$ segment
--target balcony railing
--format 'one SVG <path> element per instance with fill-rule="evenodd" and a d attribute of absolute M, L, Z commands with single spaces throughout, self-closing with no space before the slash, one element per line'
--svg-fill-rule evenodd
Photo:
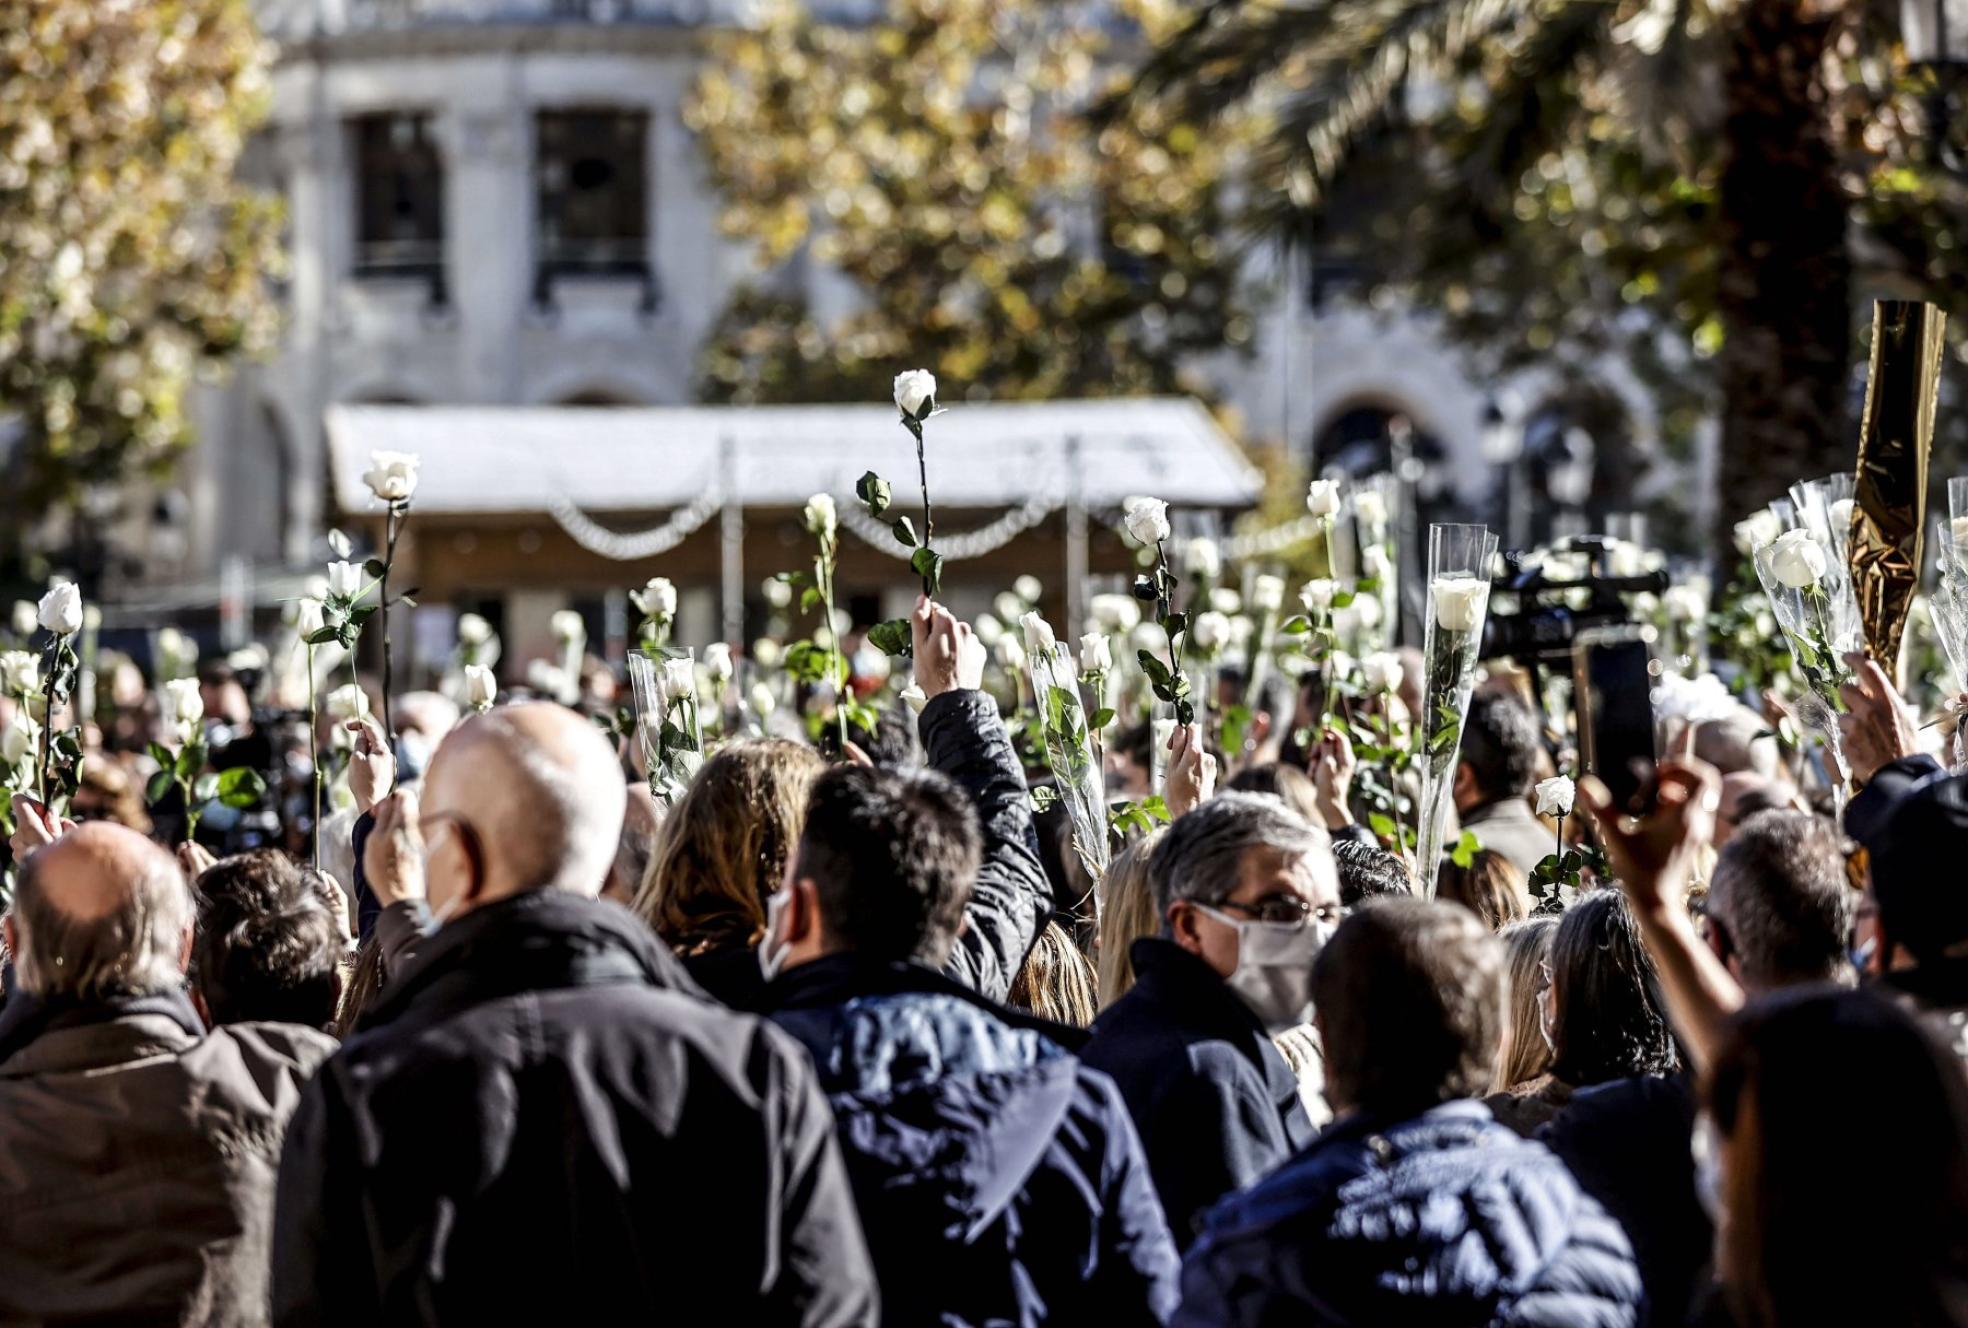
<path fill-rule="evenodd" d="M 254 0 L 262 29 L 275 38 L 296 39 L 352 32 L 402 30 L 484 24 L 554 24 L 561 23 L 694 25 L 743 23 L 746 0 Z"/>

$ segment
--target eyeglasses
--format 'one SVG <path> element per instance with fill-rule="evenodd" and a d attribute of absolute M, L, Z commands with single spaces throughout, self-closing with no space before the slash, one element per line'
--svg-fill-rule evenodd
<path fill-rule="evenodd" d="M 1345 917 L 1347 910 L 1338 904 L 1313 905 L 1298 894 L 1278 892 L 1248 903 L 1226 900 L 1217 902 L 1213 907 L 1245 913 L 1257 921 L 1275 925 L 1302 926 L 1315 919 L 1327 926 L 1335 925 Z"/>

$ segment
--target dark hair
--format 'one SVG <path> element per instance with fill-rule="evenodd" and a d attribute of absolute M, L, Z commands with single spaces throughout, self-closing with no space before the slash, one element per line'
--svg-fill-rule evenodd
<path fill-rule="evenodd" d="M 795 874 L 814 883 L 827 940 L 836 947 L 887 960 L 915 959 L 940 968 L 955 940 L 981 858 L 981 834 L 971 802 L 951 779 L 932 771 L 883 771 L 862 767 L 838 767 L 824 774 L 814 783 L 797 852 Z"/>
<path fill-rule="evenodd" d="M 1120 729 L 1109 744 L 1107 750 L 1115 758 L 1127 761 L 1145 770 L 1150 769 L 1152 764 L 1153 733 L 1151 724 L 1145 721 L 1136 725 Z"/>
<path fill-rule="evenodd" d="M 1743 821 L 1720 853 L 1705 900 L 1706 915 L 1740 963 L 1745 981 L 1759 988 L 1839 979 L 1851 974 L 1847 948 L 1857 901 L 1846 879 L 1843 840 L 1833 824 L 1809 813 L 1765 810 Z"/>
<path fill-rule="evenodd" d="M 1443 857 L 1438 874 L 1437 897 L 1466 907 L 1494 931 L 1525 917 L 1525 876 L 1511 861 L 1493 850 L 1479 849 L 1472 856 L 1468 867 L 1457 867 L 1449 857 Z"/>
<path fill-rule="evenodd" d="M 1719 1131 L 1733 1142 L 1723 1198 L 1731 1219 L 1723 1227 L 1727 1293 L 1744 1328 L 1811 1323 L 1961 1325 L 1968 1300 L 1968 1085 L 1959 1059 L 1910 1014 L 1872 992 L 1816 987 L 1785 992 L 1753 1002 L 1735 1018 L 1704 1084 L 1705 1104 Z M 1827 1140 L 1853 1140 L 1851 1157 L 1829 1155 Z"/>
<path fill-rule="evenodd" d="M 1585 893 L 1563 914 L 1554 937 L 1549 958 L 1556 1011 L 1551 1072 L 1562 1081 L 1577 1088 L 1635 1075 L 1673 1073 L 1679 1064 L 1655 970 L 1623 896 L 1616 889 L 1602 888 Z"/>
<path fill-rule="evenodd" d="M 361 943 L 352 962 L 348 964 L 341 997 L 335 1019 L 328 1031 L 339 1040 L 345 1041 L 354 1034 L 362 1017 L 379 998 L 387 983 L 388 975 L 380 934 L 373 930 L 371 935 Z"/>
<path fill-rule="evenodd" d="M 1055 1022 L 1083 1028 L 1091 1024 L 1098 1010 L 1093 965 L 1057 920 L 1050 920 L 1042 930 L 1011 983 L 1005 1003 Z"/>
<path fill-rule="evenodd" d="M 1506 980 L 1503 948 L 1465 909 L 1433 901 L 1393 897 L 1373 903 L 1348 916 L 1322 950 L 1313 968 L 1313 997 L 1324 1044 L 1326 1081 L 1335 1106 L 1399 1118 L 1447 1101 L 1488 1093 L 1499 1051 Z"/>
<path fill-rule="evenodd" d="M 1921 965 L 1939 963 L 1968 938 L 1968 892 L 1945 865 L 1968 855 L 1968 776 L 1929 780 L 1894 804 L 1881 825 L 1867 840 L 1872 887 L 1884 940 L 1907 949 Z"/>
<path fill-rule="evenodd" d="M 340 989 L 339 964 L 343 948 L 337 918 L 326 893 L 333 889 L 319 874 L 277 850 L 259 849 L 225 858 L 201 874 L 196 884 L 198 920 L 193 951 L 193 981 L 214 1024 L 269 1020 L 325 1029 L 334 1020 Z"/>
<path fill-rule="evenodd" d="M 1274 762 L 1247 767 L 1230 780 L 1227 790 L 1232 791 L 1266 794 L 1280 799 L 1292 810 L 1309 821 L 1320 823 L 1317 809 L 1316 788 L 1310 776 L 1295 766 Z"/>
<path fill-rule="evenodd" d="M 875 767 L 883 769 L 903 769 L 921 764 L 921 750 L 918 739 L 917 719 L 899 699 L 878 711 L 875 730 L 855 733 L 852 740 L 868 757 Z"/>
<path fill-rule="evenodd" d="M 1528 796 L 1536 779 L 1541 746 L 1537 716 L 1517 698 L 1500 692 L 1475 696 L 1462 730 L 1459 761 L 1470 767 L 1479 791 L 1488 798 L 1502 799 Z"/>
<path fill-rule="evenodd" d="M 1351 908 L 1373 899 L 1389 896 L 1412 895 L 1412 883 L 1405 863 L 1397 856 L 1375 845 L 1352 839 L 1335 839 L 1332 846 L 1338 877 L 1340 899 L 1343 906 Z"/>

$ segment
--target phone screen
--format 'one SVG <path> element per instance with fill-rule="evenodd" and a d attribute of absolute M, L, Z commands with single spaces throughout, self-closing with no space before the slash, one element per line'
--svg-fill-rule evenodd
<path fill-rule="evenodd" d="M 1580 639 L 1574 650 L 1574 689 L 1583 766 L 1606 783 L 1615 805 L 1633 814 L 1643 811 L 1653 794 L 1656 753 L 1652 693 L 1655 682 L 1655 665 L 1646 641 L 1637 635 L 1624 635 L 1616 639 Z"/>

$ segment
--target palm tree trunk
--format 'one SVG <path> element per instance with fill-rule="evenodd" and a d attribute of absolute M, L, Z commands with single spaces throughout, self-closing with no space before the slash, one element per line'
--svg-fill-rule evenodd
<path fill-rule="evenodd" d="M 1720 494 L 1715 548 L 1727 558 L 1730 527 L 1742 514 L 1780 495 L 1792 481 L 1851 467 L 1856 445 L 1848 424 L 1852 337 L 1846 199 L 1838 183 L 1823 68 L 1833 23 L 1818 7 L 1795 0 L 1748 0 L 1732 32 L 1726 69 L 1726 157 L 1720 188 L 1722 250 L 1717 295 L 1726 334 L 1717 365 L 1722 398 Z"/>

